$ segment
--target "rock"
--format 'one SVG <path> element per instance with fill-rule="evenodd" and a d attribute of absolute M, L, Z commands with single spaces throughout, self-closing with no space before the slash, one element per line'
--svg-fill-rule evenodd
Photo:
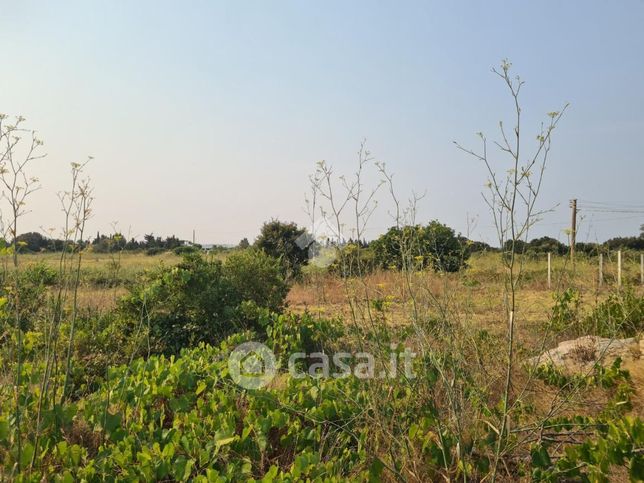
<path fill-rule="evenodd" d="M 530 366 L 538 366 L 551 364 L 557 368 L 569 373 L 588 372 L 597 362 L 603 366 L 609 366 L 619 357 L 625 364 L 640 363 L 640 358 L 644 350 L 644 338 L 641 342 L 634 338 L 618 339 L 603 338 L 596 336 L 585 336 L 577 339 L 560 342 L 557 347 L 547 351 L 539 356 L 531 358 L 527 361 Z"/>

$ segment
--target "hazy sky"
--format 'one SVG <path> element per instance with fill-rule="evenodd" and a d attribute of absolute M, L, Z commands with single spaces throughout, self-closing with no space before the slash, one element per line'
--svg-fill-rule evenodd
<path fill-rule="evenodd" d="M 0 0 L 0 112 L 23 115 L 46 143 L 47 158 L 34 164 L 31 171 L 41 178 L 43 187 L 33 198 L 21 231 L 62 224 L 55 193 L 68 185 L 68 163 L 95 156 L 90 168 L 96 199 L 89 231 L 109 232 L 115 220 L 121 230 L 139 237 L 148 232 L 190 238 L 194 227 L 199 242 L 235 243 L 243 237 L 255 238 L 262 222 L 271 218 L 308 223 L 303 208 L 308 176 L 323 158 L 339 172 L 353 173 L 360 141 L 365 137 L 372 154 L 394 171 L 401 194 L 428 191 L 420 205 L 419 222 L 436 218 L 465 233 L 468 217 L 479 217 L 472 237 L 494 242 L 491 219 L 480 195 L 487 177 L 483 166 L 453 147 L 453 139 L 475 147 L 477 130 L 494 137 L 499 119 L 511 120 L 511 103 L 501 82 L 489 70 L 506 57 L 526 82 L 523 93 L 525 139 L 532 142 L 544 115 L 570 101 L 570 110 L 556 131 L 540 207 L 558 206 L 533 233 L 566 239 L 570 198 L 630 206 L 626 213 L 582 213 L 578 240 L 601 240 L 614 235 L 636 235 L 644 215 L 644 1 L 419 1 L 238 1 L 216 2 L 114 1 L 41 2 Z M 372 218 L 371 235 L 392 224 L 384 206 Z"/>

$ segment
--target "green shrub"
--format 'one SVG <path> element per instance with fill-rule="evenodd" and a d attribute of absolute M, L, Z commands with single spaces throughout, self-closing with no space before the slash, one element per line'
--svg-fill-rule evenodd
<path fill-rule="evenodd" d="M 590 314 L 584 316 L 580 310 L 580 294 L 577 290 L 570 288 L 555 296 L 555 303 L 552 309 L 549 328 L 556 333 L 574 337 L 586 335 L 593 335 L 610 338 L 617 337 L 633 337 L 644 330 L 644 296 L 638 296 L 632 289 L 610 294 L 607 299 L 596 306 Z"/>
<path fill-rule="evenodd" d="M 201 248 L 197 246 L 193 245 L 183 245 L 178 247 L 174 248 L 173 252 L 177 255 L 181 256 L 192 253 L 197 253 L 201 252 Z"/>
<path fill-rule="evenodd" d="M 74 363 L 73 384 L 77 396 L 86 394 L 96 390 L 100 384 L 104 381 L 108 368 L 118 366 L 126 363 L 133 358 L 147 356 L 148 350 L 153 349 L 148 344 L 148 329 L 146 321 L 142 320 L 137 324 L 132 324 L 130 320 L 121 317 L 117 311 L 113 311 L 102 314 L 95 312 L 85 311 L 78 316 L 73 347 L 75 364 Z M 62 337 L 65 341 L 69 335 L 69 323 L 64 323 L 61 328 Z"/>
<path fill-rule="evenodd" d="M 278 356 L 282 357 L 284 363 L 293 352 L 303 352 L 309 354 L 316 352 L 325 352 L 330 353 L 330 348 L 337 347 L 337 341 L 344 333 L 342 324 L 337 320 L 315 317 L 308 313 L 302 315 L 288 314 L 281 315 L 273 314 L 262 320 L 267 336 L 267 343 Z"/>
<path fill-rule="evenodd" d="M 235 252 L 226 258 L 223 268 L 225 276 L 241 300 L 254 302 L 259 307 L 267 308 L 272 311 L 281 311 L 284 306 L 286 296 L 289 288 L 283 277 L 280 261 L 267 255 L 262 251 L 254 249 L 248 249 Z"/>
<path fill-rule="evenodd" d="M 451 457 L 454 438 L 448 431 L 441 431 L 441 443 L 437 442 L 435 424 L 431 413 L 418 417 L 417 394 L 393 380 L 388 384 L 374 384 L 354 377 L 321 379 L 295 378 L 280 373 L 277 383 L 260 391 L 244 390 L 234 384 L 228 372 L 229 352 L 240 343 L 253 339 L 253 333 L 234 334 L 216 347 L 202 345 L 182 352 L 178 357 L 153 356 L 148 359 L 136 359 L 130 365 L 111 368 L 105 381 L 96 392 L 47 414 L 37 452 L 33 447 L 33 425 L 23 431 L 22 475 L 26 481 L 94 481 L 116 478 L 125 481 L 304 481 L 382 481 L 385 465 L 378 457 L 392 448 L 392 442 L 403 440 L 424 458 L 423 475 L 438 477 L 442 465 L 441 444 L 447 445 Z M 10 474 L 17 461 L 8 404 L 0 414 L 0 474 Z M 371 396 L 392 403 L 392 439 L 378 438 L 369 409 Z M 28 398 L 24 416 L 34 416 L 37 406 L 37 398 Z M 406 453 L 397 447 L 396 455 L 404 459 Z M 33 455 L 34 465 L 28 470 Z"/>
<path fill-rule="evenodd" d="M 421 269 L 430 267 L 439 272 L 456 272 L 467 266 L 467 260 L 471 254 L 466 245 L 455 233 L 453 229 L 435 220 L 424 226 L 407 226 L 400 228 L 394 227 L 369 245 L 374 253 L 375 263 L 382 268 L 392 268 Z"/>
<path fill-rule="evenodd" d="M 426 226 L 423 241 L 429 252 L 430 265 L 437 271 L 452 272 L 456 272 L 467 266 L 467 260 L 469 254 L 459 240 L 453 229 L 434 220 Z"/>
<path fill-rule="evenodd" d="M 353 242 L 347 244 L 342 247 L 337 249 L 335 259 L 328 267 L 329 272 L 345 277 L 354 277 L 363 276 L 372 272 L 377 267 L 375 251 L 370 247 L 365 247 L 357 243 Z"/>
<path fill-rule="evenodd" d="M 633 337 L 644 330 L 644 296 L 637 296 L 632 289 L 625 289 L 627 290 L 609 295 L 608 299 L 597 306 L 590 315 L 585 318 L 583 322 L 582 331 L 588 334 L 592 334 L 605 337 Z"/>
<path fill-rule="evenodd" d="M 563 292 L 554 294 L 555 303 L 551 312 L 549 329 L 553 330 L 556 334 L 568 334 L 577 335 L 579 331 L 579 326 L 580 314 L 579 310 L 581 301 L 579 291 L 569 288 Z"/>
<path fill-rule="evenodd" d="M 581 431 L 589 427 L 596 427 L 594 437 L 587 438 L 581 445 L 568 445 L 562 453 L 559 443 L 543 443 L 533 445 L 531 462 L 532 468 L 532 477 L 534 481 L 585 481 L 607 482 L 616 476 L 610 469 L 614 466 L 621 466 L 627 469 L 630 481 L 644 481 L 644 456 L 641 450 L 644 445 L 644 422 L 639 418 L 626 417 L 619 419 L 611 420 L 604 424 L 598 424 L 594 421 L 565 421 L 561 431 L 569 433 L 578 426 Z M 549 453 L 552 446 L 553 453 L 558 452 L 561 456 L 553 461 Z"/>
<path fill-rule="evenodd" d="M 23 269 L 20 274 L 23 280 L 34 285 L 52 286 L 56 284 L 58 280 L 58 272 L 44 263 L 35 263 L 37 264 L 29 265 Z"/>
<path fill-rule="evenodd" d="M 161 267 L 145 275 L 141 281 L 133 286 L 121 303 L 121 312 L 134 323 L 144 320 L 149 329 L 153 347 L 157 350 L 166 353 L 177 353 L 181 348 L 195 346 L 201 342 L 216 343 L 236 330 L 257 327 L 257 320 L 251 307 L 269 310 L 281 310 L 288 290 L 276 261 L 261 253 L 249 251 L 233 255 L 225 264 L 218 260 L 210 260 L 197 253 L 186 254 L 181 263 L 174 267 Z"/>
<path fill-rule="evenodd" d="M 147 274 L 142 281 L 131 288 L 130 293 L 122 302 L 121 308 L 134 324 L 144 317 L 150 328 L 150 334 L 154 346 L 165 352 L 176 353 L 182 348 L 196 345 L 201 342 L 213 342 L 222 339 L 235 328 L 235 308 L 240 301 L 231 283 L 225 279 L 221 262 L 217 261 L 207 261 L 199 255 L 192 254 L 184 257 L 183 261 L 174 267 L 162 267 Z"/>
<path fill-rule="evenodd" d="M 44 264 L 40 263 L 33 265 L 29 265 L 19 271 L 7 274 L 2 287 L 0 289 L 0 297 L 5 297 L 6 307 L 0 313 L 0 334 L 10 326 L 15 326 L 16 308 L 17 306 L 21 329 L 27 331 L 32 329 L 46 303 L 47 287 L 54 285 L 58 278 L 57 272 Z M 14 305 L 15 301 L 19 301 L 18 306 Z"/>

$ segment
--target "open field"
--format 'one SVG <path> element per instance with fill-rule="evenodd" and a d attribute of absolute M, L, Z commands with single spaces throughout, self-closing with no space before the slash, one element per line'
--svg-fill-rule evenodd
<path fill-rule="evenodd" d="M 598 286 L 598 259 L 578 255 L 576 265 L 572 268 L 568 256 L 552 256 L 551 290 L 547 286 L 547 255 L 526 257 L 521 291 L 526 300 L 524 317 L 527 321 L 534 322 L 546 318 L 551 308 L 553 293 L 573 287 L 580 291 L 585 300 L 590 302 L 600 300 L 617 288 L 617 255 L 604 256 L 604 282 L 602 286 Z M 180 262 L 181 257 L 170 251 L 148 256 L 143 252 L 125 252 L 96 254 L 89 252 L 83 254 L 81 273 L 81 298 L 85 307 L 105 306 L 107 300 L 114 300 L 114 294 L 122 295 L 128 282 L 145 272 L 163 266 L 172 266 Z M 431 286 L 434 291 L 449 290 L 474 307 L 473 312 L 481 322 L 494 320 L 494 308 L 500 308 L 502 304 L 494 296 L 502 291 L 504 270 L 497 253 L 477 254 L 470 259 L 466 270 L 458 274 L 436 274 L 430 270 L 418 275 L 418 281 Z M 312 274 L 293 286 L 288 297 L 288 303 L 293 310 L 319 312 L 328 315 L 339 315 L 346 306 L 346 294 L 341 279 L 330 274 L 318 275 Z M 407 293 L 401 288 L 402 282 L 401 275 L 393 271 L 382 271 L 369 275 L 367 282 L 372 292 L 378 297 L 388 299 L 390 306 L 396 308 L 396 320 L 403 321 L 405 317 L 404 308 Z M 623 283 L 641 291 L 639 254 L 626 252 L 623 258 Z M 58 269 L 60 253 L 22 254 L 21 264 L 28 266 L 43 264 L 53 269 Z M 208 255 L 215 259 L 224 260 L 232 251 Z M 5 265 L 11 269 L 10 263 L 6 260 Z"/>
<path fill-rule="evenodd" d="M 229 471 L 228 480 L 274 474 L 287 482 L 303 474 L 319 479 L 328 471 L 345 479 L 425 481 L 458 476 L 479 479 L 494 461 L 497 426 L 507 372 L 507 325 L 505 269 L 499 252 L 473 254 L 463 270 L 453 273 L 431 270 L 376 270 L 359 277 L 345 277 L 309 265 L 293 283 L 285 285 L 279 260 L 251 248 L 206 256 L 197 252 L 184 258 L 168 252 L 152 256 L 141 253 L 97 254 L 84 250 L 79 271 L 75 255 L 61 272 L 57 254 L 22 255 L 17 271 L 6 262 L 5 280 L 15 281 L 30 309 L 4 313 L 5 340 L 12 340 L 10 313 L 24 319 L 24 374 L 21 435 L 31 460 L 22 459 L 22 467 L 38 475 L 65 471 L 72 477 L 91 480 L 96 466 L 102 474 L 117 472 L 145 479 L 187 479 L 203 471 L 186 461 L 201 462 L 213 471 Z M 562 453 L 561 447 L 582 447 L 604 437 L 603 428 L 610 426 L 618 438 L 631 438 L 644 414 L 644 368 L 637 342 L 618 360 L 585 345 L 574 346 L 580 366 L 572 372 L 549 365 L 533 365 L 532 358 L 566 340 L 594 333 L 616 340 L 628 336 L 641 337 L 643 297 L 638 253 L 623 253 L 623 287 L 617 288 L 614 257 L 605 256 L 604 283 L 599 287 L 597 259 L 579 256 L 573 268 L 567 257 L 552 257 L 551 289 L 547 287 L 546 255 L 518 256 L 522 274 L 516 290 L 515 350 L 511 372 L 512 421 L 498 481 L 567 475 L 566 461 L 588 461 L 588 456 Z M 241 342 L 260 340 L 282 361 L 277 376 L 259 393 L 229 380 L 231 350 Z M 312 371 L 314 354 L 371 354 L 375 378 L 294 377 L 286 359 L 301 351 L 308 358 L 302 369 Z M 393 349 L 414 353 L 411 377 L 383 379 Z M 41 412 L 38 402 L 46 383 L 52 385 L 52 400 L 65 398 L 69 413 Z M 0 391 L 0 429 L 9 427 L 16 407 L 8 383 Z M 617 482 L 629 478 L 624 465 L 615 460 L 600 473 Z M 2 353 L 3 378 L 9 381 L 15 368 L 12 352 Z M 560 463 L 530 461 L 535 448 L 542 448 Z M 142 463 L 143 454 L 163 444 L 165 455 Z M 213 435 L 222 442 L 214 454 L 201 452 Z M 7 461 L 16 461 L 15 446 L 0 446 L 0 452 Z M 54 329 L 74 343 L 62 346 L 50 335 Z M 251 454 L 256 462 L 249 466 L 237 454 Z M 80 456 L 70 461 L 63 451 L 71 447 Z M 0 436 L 14 442 L 18 436 L 14 430 Z M 43 457 L 35 458 L 34 445 L 40 445 Z M 345 452 L 342 447 L 356 448 L 358 456 Z M 61 364 L 69 354 L 70 371 Z M 324 456 L 305 459 L 319 450 Z M 300 440 L 303 426 L 309 439 Z M 473 465 L 460 469 L 457 461 Z M 449 447 L 446 437 L 459 442 Z"/>

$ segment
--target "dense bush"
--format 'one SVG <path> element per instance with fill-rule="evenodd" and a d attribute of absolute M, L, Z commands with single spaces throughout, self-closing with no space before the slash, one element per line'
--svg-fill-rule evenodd
<path fill-rule="evenodd" d="M 393 269 L 412 268 L 419 264 L 418 262 L 423 260 L 423 253 L 421 242 L 423 228 L 420 226 L 405 226 L 401 228 L 397 227 L 392 227 L 388 231 L 372 242 L 369 246 L 373 253 L 375 262 L 379 267 L 387 269 Z"/>
<path fill-rule="evenodd" d="M 642 251 L 640 250 L 644 250 L 644 236 L 640 235 L 641 236 L 623 237 L 617 237 L 607 240 L 604 244 L 605 247 L 611 250 L 628 249 Z"/>
<path fill-rule="evenodd" d="M 249 252 L 235 255 L 224 265 L 220 260 L 209 260 L 199 254 L 193 253 L 184 256 L 183 261 L 174 267 L 162 267 L 147 274 L 142 281 L 131 288 L 130 293 L 120 304 L 125 316 L 134 321 L 143 319 L 149 327 L 151 339 L 155 349 L 168 353 L 177 353 L 182 347 L 190 347 L 202 342 L 215 343 L 236 330 L 247 328 L 250 323 L 247 310 L 241 311 L 241 303 L 250 301 L 259 307 L 278 310 L 283 306 L 287 288 L 278 267 L 278 262 L 263 254 Z"/>
<path fill-rule="evenodd" d="M 539 253 L 546 253 L 550 252 L 559 255 L 563 255 L 567 253 L 569 249 L 566 245 L 555 239 L 547 236 L 543 236 L 545 237 L 537 238 L 532 240 L 528 243 L 527 248 L 528 252 Z"/>
<path fill-rule="evenodd" d="M 239 334 L 225 341 L 218 348 L 200 347 L 184 352 L 177 358 L 153 357 L 147 360 L 139 359 L 130 365 L 111 369 L 108 380 L 100 389 L 77 405 L 70 405 L 58 414 L 56 422 L 59 428 L 44 433 L 30 480 L 97 481 L 107 476 L 124 481 L 241 481 L 264 478 L 268 481 L 298 481 L 333 478 L 378 479 L 384 467 L 364 448 L 371 444 L 369 427 L 366 423 L 364 382 L 354 378 L 319 381 L 310 378 L 288 380 L 280 387 L 259 393 L 242 391 L 229 379 L 226 359 L 231 348 L 248 339 L 251 334 Z M 4 410 L 0 418 L 0 472 L 10 473 L 18 455 L 10 443 L 12 436 Z M 33 444 L 29 442 L 23 446 L 21 466 L 27 469 L 35 453 Z"/>
<path fill-rule="evenodd" d="M 511 252 L 514 247 L 514 253 L 521 254 L 526 253 L 529 246 L 527 242 L 523 240 L 518 239 L 516 240 L 506 240 L 503 246 L 504 252 L 507 253 Z"/>
<path fill-rule="evenodd" d="M 633 337 L 640 333 L 644 330 L 644 296 L 638 295 L 630 288 L 621 292 L 609 295 L 608 299 L 598 305 L 592 312 L 592 313 L 583 319 L 583 326 L 581 330 L 586 333 L 607 337 Z"/>
<path fill-rule="evenodd" d="M 6 310 L 0 311 L 0 334 L 8 330 L 8 328 L 15 325 L 16 309 L 22 330 L 30 330 L 40 315 L 46 301 L 47 288 L 57 282 L 57 273 L 45 264 L 40 264 L 29 265 L 20 271 L 9 273 L 4 278 L 2 287 L 0 287 L 0 306 L 7 304 Z"/>
<path fill-rule="evenodd" d="M 295 351 L 326 351 L 343 331 L 337 322 L 306 316 L 269 316 L 264 322 L 267 336 L 264 340 L 283 363 L 277 379 L 263 390 L 244 390 L 234 384 L 229 374 L 228 355 L 240 342 L 263 339 L 259 333 L 243 332 L 230 336 L 215 347 L 204 345 L 182 350 L 178 357 L 154 356 L 109 369 L 104 381 L 75 402 L 45 412 L 36 449 L 33 424 L 23 426 L 20 464 L 26 481 L 96 481 L 107 480 L 170 481 L 382 481 L 412 471 L 418 481 L 437 481 L 450 475 L 456 480 L 477 481 L 489 472 L 496 433 L 478 419 L 469 420 L 467 431 L 472 437 L 465 446 L 459 446 L 459 435 L 449 428 L 446 410 L 438 405 L 443 390 L 437 373 L 457 364 L 448 353 L 435 353 L 416 360 L 415 372 L 420 376 L 411 382 L 402 378 L 388 379 L 385 383 L 351 377 L 318 379 L 311 377 L 296 378 L 284 373 L 285 356 Z M 634 481 L 642 476 L 644 434 L 641 421 L 619 415 L 609 418 L 559 417 L 544 422 L 548 437 L 532 444 L 532 459 L 522 454 L 518 466 L 510 471 L 517 478 L 531 474 L 536 480 L 559 481 L 572 476 L 584 482 L 588 476 L 606 482 L 613 465 L 626 465 Z M 0 474 L 10 475 L 18 461 L 11 415 L 11 396 L 0 400 Z M 611 389 L 628 375 L 612 369 L 583 381 L 589 388 L 608 383 Z M 495 409 L 483 405 L 474 382 L 464 378 L 455 384 L 465 384 L 475 407 L 491 415 Z M 37 399 L 23 386 L 25 420 L 32 422 L 37 411 Z M 559 451 L 573 430 L 584 431 L 585 440 Z M 26 372 L 34 383 L 39 379 L 34 366 Z"/>
<path fill-rule="evenodd" d="M 374 251 L 375 263 L 384 268 L 395 268 L 400 269 L 404 267 L 408 269 L 432 267 L 435 271 L 450 272 L 455 272 L 465 267 L 470 253 L 460 237 L 456 235 L 453 229 L 435 220 L 424 226 L 406 226 L 401 228 L 395 227 L 390 229 L 383 235 L 371 243 L 370 248 Z"/>
<path fill-rule="evenodd" d="M 498 250 L 487 243 L 480 241 L 476 241 L 467 239 L 466 237 L 460 236 L 459 239 L 461 245 L 466 247 L 466 251 L 470 254 L 486 252 L 493 252 Z"/>
<path fill-rule="evenodd" d="M 581 297 L 579 291 L 572 289 L 568 289 L 560 294 L 555 295 L 555 302 L 548 327 L 558 333 L 574 336 L 593 335 L 611 338 L 616 337 L 620 338 L 637 336 L 644 328 L 644 296 L 638 295 L 631 289 L 627 289 L 621 292 L 610 294 L 607 299 L 600 303 L 589 313 L 585 315 L 580 312 Z"/>
<path fill-rule="evenodd" d="M 17 236 L 16 241 L 20 252 L 37 252 L 48 249 L 50 246 L 50 240 L 49 240 L 41 234 L 37 232 L 29 232 Z"/>
<path fill-rule="evenodd" d="M 127 242 L 124 236 L 119 233 L 116 233 L 109 236 L 97 234 L 96 238 L 92 242 L 92 251 L 96 253 L 111 253 L 116 252 L 122 250 L 127 246 Z"/>
<path fill-rule="evenodd" d="M 173 252 L 177 255 L 182 256 L 188 254 L 201 252 L 201 247 L 196 245 L 183 245 L 173 249 Z"/>
<path fill-rule="evenodd" d="M 224 263 L 224 274 L 239 298 L 243 301 L 252 301 L 258 306 L 277 312 L 282 311 L 289 288 L 283 277 L 279 260 L 269 256 L 260 250 L 249 249 L 235 252 L 228 256 Z"/>
<path fill-rule="evenodd" d="M 344 334 L 344 328 L 341 321 L 316 317 L 306 313 L 301 315 L 289 314 L 265 314 L 260 323 L 265 327 L 266 341 L 278 357 L 282 357 L 283 364 L 292 352 L 303 352 L 308 354 L 319 352 L 332 353 L 332 348 L 338 348 L 338 341 Z"/>
<path fill-rule="evenodd" d="M 346 277 L 362 276 L 372 272 L 378 265 L 376 262 L 376 255 L 372 247 L 366 247 L 357 243 L 348 243 L 340 248 L 330 248 L 336 252 L 331 252 L 334 257 L 333 262 L 329 265 L 328 269 L 331 273 Z"/>
<path fill-rule="evenodd" d="M 108 368 L 125 364 L 135 358 L 148 356 L 152 348 L 149 344 L 148 329 L 144 319 L 134 323 L 128 318 L 123 317 L 116 311 L 101 313 L 94 311 L 83 311 L 77 317 L 73 351 L 75 363 L 73 367 L 73 392 L 76 397 L 95 391 L 105 379 Z M 64 339 L 68 337 L 70 328 L 68 322 L 61 325 L 61 334 Z"/>

